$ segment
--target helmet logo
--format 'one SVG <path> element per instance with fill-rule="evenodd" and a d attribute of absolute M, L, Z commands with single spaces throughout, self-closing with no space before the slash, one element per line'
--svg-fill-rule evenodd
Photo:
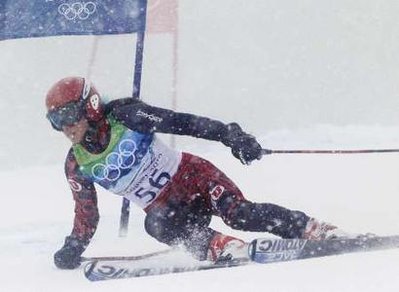
<path fill-rule="evenodd" d="M 98 110 L 99 109 L 100 101 L 99 96 L 97 94 L 90 96 L 90 103 L 91 105 L 94 110 Z"/>

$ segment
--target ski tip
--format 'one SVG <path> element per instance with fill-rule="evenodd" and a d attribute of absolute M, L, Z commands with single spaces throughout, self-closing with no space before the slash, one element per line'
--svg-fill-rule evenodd
<path fill-rule="evenodd" d="M 87 279 L 91 281 L 98 281 L 99 279 L 97 278 L 95 273 L 93 273 L 94 270 L 97 263 L 97 261 L 94 261 L 87 263 L 84 268 L 84 274 Z"/>

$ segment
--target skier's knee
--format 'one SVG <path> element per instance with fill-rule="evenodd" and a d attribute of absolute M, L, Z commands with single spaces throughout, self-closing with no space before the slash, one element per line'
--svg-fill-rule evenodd
<path fill-rule="evenodd" d="M 254 204 L 248 201 L 240 201 L 231 206 L 228 211 L 223 217 L 223 221 L 229 226 L 234 229 L 239 230 L 247 231 L 251 229 L 248 225 L 248 224 L 251 220 L 249 219 L 253 216 L 254 208 L 251 206 Z"/>
<path fill-rule="evenodd" d="M 159 241 L 171 245 L 175 245 L 190 238 L 193 234 L 202 233 L 198 230 L 201 230 L 209 225 L 211 220 L 211 215 L 206 212 L 202 212 L 198 209 L 196 213 L 193 209 L 183 207 L 179 210 L 175 208 L 166 208 L 149 212 L 146 217 L 145 222 L 145 229 L 147 233 Z"/>
<path fill-rule="evenodd" d="M 156 213 L 151 213 L 146 216 L 145 221 L 145 229 L 148 234 L 156 239 L 161 242 L 170 245 L 173 243 L 174 237 L 174 230 L 173 230 L 167 226 L 166 221 L 165 223 L 161 215 Z"/>

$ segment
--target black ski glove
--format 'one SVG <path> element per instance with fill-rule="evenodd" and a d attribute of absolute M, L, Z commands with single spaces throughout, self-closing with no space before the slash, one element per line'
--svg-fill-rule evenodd
<path fill-rule="evenodd" d="M 68 236 L 65 240 L 64 246 L 54 254 L 54 262 L 57 267 L 61 269 L 74 269 L 80 266 L 81 262 L 81 255 L 86 248 L 87 244 L 77 238 L 72 236 Z"/>
<path fill-rule="evenodd" d="M 244 164 L 249 164 L 256 159 L 260 160 L 263 156 L 262 149 L 261 145 L 257 141 L 255 137 L 249 134 L 245 133 L 237 123 L 232 123 L 227 125 L 227 132 L 225 136 L 221 142 L 227 146 L 231 147 L 232 154 Z"/>

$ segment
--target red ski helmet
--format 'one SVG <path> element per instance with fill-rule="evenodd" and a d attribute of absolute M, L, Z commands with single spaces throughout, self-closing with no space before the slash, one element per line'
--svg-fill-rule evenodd
<path fill-rule="evenodd" d="M 46 96 L 47 117 L 50 121 L 56 130 L 62 130 L 62 126 L 67 125 L 71 125 L 79 121 L 82 117 L 86 117 L 90 121 L 98 121 L 103 118 L 103 106 L 99 94 L 94 86 L 81 77 L 67 77 L 58 81 L 51 87 Z"/>

